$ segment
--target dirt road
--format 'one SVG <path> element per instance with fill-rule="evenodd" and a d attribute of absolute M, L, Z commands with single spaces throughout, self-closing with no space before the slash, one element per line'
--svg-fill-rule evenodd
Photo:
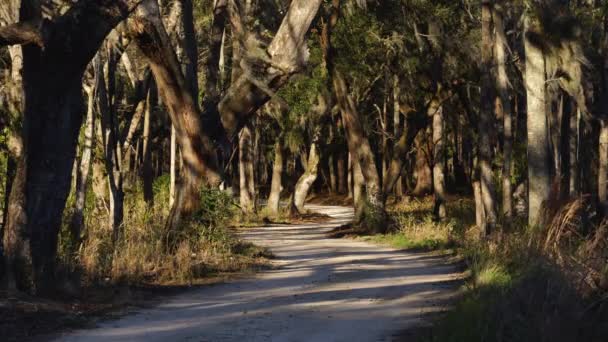
<path fill-rule="evenodd" d="M 459 272 L 452 266 L 446 265 L 438 258 L 426 254 L 402 252 L 346 239 L 326 239 L 325 232 L 352 219 L 352 209 L 332 206 L 309 206 L 312 210 L 330 215 L 334 218 L 327 224 L 279 225 L 249 229 L 242 234 L 244 238 L 260 245 L 268 246 L 277 257 L 275 269 L 262 272 L 253 277 L 201 288 L 186 292 L 152 309 L 145 309 L 115 321 L 101 322 L 96 329 L 72 332 L 59 337 L 57 341 L 319 341 L 391 341 L 398 332 L 423 323 L 427 313 L 439 310 L 454 293 L 458 282 Z"/>

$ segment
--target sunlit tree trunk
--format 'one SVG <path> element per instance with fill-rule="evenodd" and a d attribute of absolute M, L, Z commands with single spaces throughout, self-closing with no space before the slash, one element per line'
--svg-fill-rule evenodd
<path fill-rule="evenodd" d="M 434 212 L 435 219 L 439 220 L 443 220 L 447 217 L 446 202 L 445 177 L 444 170 L 445 148 L 444 118 L 442 105 L 439 103 L 438 99 L 434 99 L 429 107 L 429 116 L 432 116 L 433 144 L 433 176 Z"/>
<path fill-rule="evenodd" d="M 599 151 L 598 174 L 598 199 L 602 207 L 603 212 L 608 214 L 608 120 L 604 119 L 599 121 L 601 125 L 599 139 Z"/>
<path fill-rule="evenodd" d="M 171 130 L 170 145 L 170 180 L 169 201 L 169 205 L 172 206 L 174 205 L 176 193 L 177 171 L 178 164 L 177 163 L 177 145 L 175 128 L 172 124 Z"/>
<path fill-rule="evenodd" d="M 537 19 L 527 16 L 525 20 L 525 32 L 524 45 L 526 57 L 525 63 L 526 67 L 524 80 L 527 94 L 527 109 L 528 113 L 527 120 L 528 183 L 529 187 L 528 196 L 528 205 L 529 211 L 528 216 L 530 225 L 540 224 L 541 209 L 544 201 L 548 199 L 550 191 L 550 165 L 549 142 L 546 111 L 546 72 L 544 55 L 541 47 L 537 45 L 540 38 Z"/>
<path fill-rule="evenodd" d="M 320 160 L 320 156 L 318 152 L 317 142 L 318 138 L 315 137 L 313 142 L 310 147 L 310 149 L 306 163 L 304 173 L 301 175 L 296 184 L 292 198 L 292 204 L 290 210 L 292 214 L 299 214 L 305 212 L 304 205 L 307 197 L 314 182 L 316 181 L 318 173 L 318 167 Z"/>
<path fill-rule="evenodd" d="M 280 197 L 282 190 L 283 157 L 283 149 L 279 138 L 275 144 L 274 149 L 274 157 L 272 177 L 270 194 L 268 200 L 268 207 L 272 214 L 277 215 L 279 214 Z"/>
<path fill-rule="evenodd" d="M 254 175 L 253 163 L 254 153 L 253 149 L 254 145 L 253 127 L 251 124 L 247 124 L 242 128 L 239 139 L 239 164 L 240 186 L 239 190 L 240 196 L 240 202 L 241 210 L 248 215 L 256 211 L 255 203 L 255 184 L 253 179 Z"/>
<path fill-rule="evenodd" d="M 181 217 L 186 216 L 193 212 L 199 204 L 199 188 L 204 181 L 213 186 L 219 186 L 221 178 L 215 150 L 209 131 L 210 127 L 203 125 L 196 98 L 182 72 L 181 67 L 169 40 L 161 19 L 157 2 L 152 0 L 145 0 L 138 8 L 135 14 L 130 17 L 129 24 L 130 31 L 141 50 L 148 59 L 164 104 L 168 107 L 172 123 L 176 129 L 178 141 L 184 165 L 183 177 L 168 222 L 169 228 L 173 230 L 178 228 Z"/>

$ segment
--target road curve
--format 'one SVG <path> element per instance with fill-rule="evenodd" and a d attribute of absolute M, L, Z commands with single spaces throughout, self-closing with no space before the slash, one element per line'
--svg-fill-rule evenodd
<path fill-rule="evenodd" d="M 191 290 L 174 297 L 152 309 L 145 309 L 117 320 L 99 323 L 97 328 L 66 333 L 58 337 L 55 341 L 143 341 L 148 342 L 163 341 L 322 341 L 393 341 L 399 331 L 425 323 L 425 314 L 439 310 L 455 293 L 460 273 L 455 267 L 443 263 L 441 259 L 427 254 L 398 251 L 348 239 L 327 239 L 324 234 L 335 227 L 350 221 L 353 215 L 352 209 L 338 206 L 308 206 L 309 209 L 332 216 L 332 221 L 322 224 L 278 225 L 247 229 L 242 235 L 244 239 L 269 247 L 277 257 L 275 263 L 277 267 L 248 278 Z"/>

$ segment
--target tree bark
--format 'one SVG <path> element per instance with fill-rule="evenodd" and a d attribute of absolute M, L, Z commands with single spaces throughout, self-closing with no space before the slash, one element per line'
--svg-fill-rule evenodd
<path fill-rule="evenodd" d="M 129 21 L 129 28 L 140 49 L 148 59 L 164 104 L 168 107 L 172 123 L 175 127 L 184 165 L 183 180 L 180 184 L 176 200 L 169 217 L 168 224 L 170 230 L 177 229 L 182 217 L 190 214 L 198 207 L 199 190 L 204 178 L 211 186 L 219 186 L 221 178 L 214 146 L 208 126 L 204 126 L 195 98 L 181 70 L 179 62 L 171 45 L 161 20 L 158 5 L 155 0 L 144 0 Z"/>
<path fill-rule="evenodd" d="M 176 133 L 175 128 L 172 124 L 171 130 L 170 147 L 170 179 L 169 202 L 169 206 L 172 207 L 175 201 L 176 192 L 177 172 L 177 148 Z"/>
<path fill-rule="evenodd" d="M 146 99 L 146 103 L 144 113 L 144 118 L 142 140 L 143 149 L 142 153 L 143 165 L 142 175 L 143 185 L 143 192 L 144 200 L 148 206 L 152 205 L 154 199 L 153 188 L 153 172 L 152 167 L 151 144 L 151 122 L 152 106 L 155 104 L 152 97 L 153 93 L 153 89 L 151 88 L 148 93 Z"/>
<path fill-rule="evenodd" d="M 83 108 L 81 88 L 81 82 L 84 71 L 108 33 L 133 10 L 138 0 L 117 0 L 98 2 L 76 2 L 69 10 L 53 21 L 46 21 L 38 28 L 42 33 L 44 49 L 32 44 L 23 47 L 25 103 L 23 127 L 24 153 L 27 157 L 23 175 L 25 187 L 12 187 L 23 190 L 22 194 L 12 197 L 18 202 L 10 205 L 26 207 L 27 230 L 29 234 L 33 268 L 33 280 L 35 292 L 42 295 L 51 294 L 53 289 L 54 265 L 57 248 L 57 239 L 65 204 L 70 188 L 71 173 L 74 160 L 77 140 L 82 121 Z M 22 13 L 33 13 L 30 18 L 20 18 L 24 21 L 40 19 L 38 3 L 23 2 L 22 6 L 28 6 Z M 18 270 L 27 277 L 28 270 L 24 268 Z M 7 44 L 5 39 L 0 45 Z"/>
<path fill-rule="evenodd" d="M 482 59 L 480 113 L 479 124 L 478 159 L 481 190 L 481 196 L 484 208 L 486 223 L 485 230 L 480 233 L 486 236 L 493 231 L 497 221 L 496 206 L 496 198 L 492 164 L 492 140 L 490 135 L 494 127 L 493 120 L 495 116 L 493 110 L 494 96 L 494 87 L 492 83 L 493 63 L 493 46 L 494 48 L 492 13 L 493 5 L 492 1 L 484 0 L 482 4 L 482 38 L 481 49 Z"/>
<path fill-rule="evenodd" d="M 112 50 L 111 45 L 108 45 L 107 61 L 104 68 L 102 65 L 101 50 L 95 59 L 94 63 L 96 98 L 98 111 L 101 115 L 101 136 L 107 179 L 107 183 L 109 190 L 110 224 L 113 234 L 113 242 L 117 241 L 121 233 L 124 213 L 124 197 L 122 177 L 120 166 L 121 157 L 120 144 L 118 143 L 117 126 L 115 111 L 114 86 L 114 77 L 118 60 Z"/>
<path fill-rule="evenodd" d="M 598 174 L 598 199 L 604 214 L 608 214 L 608 120 L 604 119 L 599 121 L 601 125 L 599 139 L 599 151 Z"/>
<path fill-rule="evenodd" d="M 253 214 L 256 210 L 256 205 L 254 175 L 254 168 L 253 164 L 254 160 L 253 141 L 254 140 L 253 129 L 254 129 L 252 124 L 247 124 L 242 128 L 239 139 L 239 163 L 240 187 L 239 189 L 241 210 L 246 214 Z"/>
<path fill-rule="evenodd" d="M 500 104 L 498 109 L 502 112 L 503 122 L 503 157 L 502 180 L 502 213 L 506 221 L 510 220 L 513 214 L 512 201 L 511 166 L 512 162 L 513 140 L 512 110 L 509 95 L 509 81 L 506 67 L 506 63 L 508 43 L 504 27 L 504 11 L 501 5 L 497 3 L 494 5 L 493 20 L 495 30 L 494 53 L 497 72 L 496 87 L 498 91 Z"/>
<path fill-rule="evenodd" d="M 421 130 L 425 129 L 428 124 L 428 118 L 426 114 L 414 112 L 410 112 L 406 114 L 407 118 L 404 131 L 402 130 L 401 135 L 393 148 L 393 152 L 387 174 L 383 184 L 385 196 L 390 193 L 395 186 L 402 186 L 399 180 L 403 179 L 402 175 L 404 167 L 404 162 L 407 160 L 408 154 L 411 150 L 415 140 Z"/>
<path fill-rule="evenodd" d="M 337 190 L 339 194 L 344 194 L 348 192 L 347 185 L 347 177 L 346 173 L 347 171 L 345 165 L 345 159 L 343 153 L 339 153 L 337 157 L 337 180 L 338 185 Z"/>
<path fill-rule="evenodd" d="M 400 91 L 400 84 L 399 77 L 396 73 L 393 78 L 393 127 L 395 140 L 396 138 L 402 135 L 403 130 L 401 122 L 400 99 L 399 101 Z M 403 180 L 401 176 L 399 176 L 396 181 L 394 186 L 389 186 L 389 188 L 394 188 L 394 193 L 397 198 L 401 198 L 403 195 Z M 389 183 L 389 174 L 384 178 L 385 196 L 389 193 L 386 191 L 387 185 L 385 184 Z M 390 162 L 388 172 L 390 174 L 394 158 L 394 156 Z M 396 154 L 396 148 L 393 152 L 393 156 Z M 409 127 L 405 127 L 406 131 Z M 401 165 L 400 169 L 401 171 L 402 167 Z"/>
<path fill-rule="evenodd" d="M 424 134 L 419 135 L 416 139 L 416 147 L 417 151 L 416 156 L 416 162 L 415 166 L 416 170 L 416 186 L 412 193 L 414 196 L 422 196 L 428 194 L 432 189 L 432 173 L 429 162 L 428 143 L 428 132 L 424 132 Z"/>
<path fill-rule="evenodd" d="M 74 248 L 73 251 L 76 251 L 81 241 L 81 236 L 84 225 L 84 213 L 86 197 L 88 186 L 89 174 L 91 167 L 92 152 L 94 147 L 95 139 L 95 114 L 94 107 L 95 101 L 94 86 L 87 90 L 88 100 L 87 115 L 84 127 L 84 140 L 81 148 L 82 150 L 80 162 L 76 179 L 75 202 L 70 225 L 71 243 Z"/>
<path fill-rule="evenodd" d="M 386 214 L 384 206 L 384 194 L 382 190 L 373 152 L 363 128 L 355 105 L 348 91 L 347 85 L 340 72 L 332 69 L 333 87 L 341 112 L 350 153 L 353 155 L 353 163 L 358 163 L 365 180 L 367 204 L 362 223 L 364 228 L 376 233 L 381 233 L 386 231 Z"/>
<path fill-rule="evenodd" d="M 579 155 L 578 147 L 580 140 L 580 109 L 577 108 L 575 113 L 571 113 L 569 124 L 570 126 L 570 133 L 571 133 L 569 145 L 570 161 L 570 180 L 569 189 L 570 197 L 574 198 L 578 196 L 580 191 L 580 183 L 579 174 L 580 176 Z"/>
<path fill-rule="evenodd" d="M 360 222 L 364 219 L 365 199 L 365 180 L 359 163 L 354 159 L 351 160 L 352 164 L 352 197 L 354 205 L 355 211 L 355 222 Z"/>
<path fill-rule="evenodd" d="M 320 160 L 320 156 L 317 149 L 316 137 L 311 145 L 306 165 L 306 171 L 301 175 L 296 184 L 292 198 L 292 205 L 290 210 L 292 214 L 300 214 L 305 212 L 304 205 L 313 184 L 316 181 L 318 173 L 318 167 Z"/>
<path fill-rule="evenodd" d="M 275 144 L 274 159 L 273 165 L 273 169 L 270 194 L 268 200 L 268 207 L 273 215 L 278 215 L 279 211 L 280 200 L 280 196 L 282 191 L 282 184 L 283 162 L 283 149 L 279 138 Z"/>
<path fill-rule="evenodd" d="M 227 91 L 219 105 L 219 110 L 221 114 L 221 120 L 228 136 L 231 140 L 241 128 L 257 110 L 270 99 L 270 93 L 275 92 L 288 82 L 290 77 L 304 66 L 308 58 L 305 36 L 322 2 L 321 0 L 293 0 L 281 25 L 266 52 L 256 51 L 260 47 L 250 46 L 247 52 L 249 58 L 253 58 L 268 64 L 264 74 L 257 77 L 253 75 L 250 70 L 245 70 Z M 261 57 L 267 53 L 271 58 Z"/>
<path fill-rule="evenodd" d="M 546 72 L 544 55 L 541 47 L 537 45 L 540 38 L 536 20 L 526 16 L 525 21 L 525 32 L 524 45 L 526 56 L 526 65 L 524 81 L 527 93 L 527 104 L 528 114 L 527 118 L 528 154 L 528 182 L 529 186 L 528 197 L 528 221 L 531 226 L 540 224 L 540 216 L 543 203 L 548 199 L 550 191 L 550 160 L 546 110 Z"/>
<path fill-rule="evenodd" d="M 442 105 L 438 99 L 434 99 L 429 107 L 429 116 L 432 116 L 433 144 L 433 180 L 434 208 L 433 212 L 436 220 L 444 220 L 447 216 L 446 203 L 445 178 L 444 171 L 445 149 L 444 118 Z"/>

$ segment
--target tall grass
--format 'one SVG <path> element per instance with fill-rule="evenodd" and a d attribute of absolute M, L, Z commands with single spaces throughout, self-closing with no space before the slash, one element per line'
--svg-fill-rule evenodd
<path fill-rule="evenodd" d="M 444 222 L 432 221 L 432 199 L 399 203 L 391 208 L 396 224 L 396 232 L 372 238 L 398 247 L 432 249 L 452 248 L 460 254 L 469 274 L 463 285 L 462 295 L 453 308 L 438 319 L 434 327 L 420 337 L 422 341 L 450 342 L 473 341 L 605 341 L 608 334 L 608 222 L 599 220 L 593 206 L 588 200 L 579 199 L 548 208 L 544 225 L 534 228 L 512 225 L 507 232 L 498 231 L 488 240 L 480 241 L 474 222 L 474 208 L 469 200 L 452 199 L 448 206 L 450 219 Z"/>

